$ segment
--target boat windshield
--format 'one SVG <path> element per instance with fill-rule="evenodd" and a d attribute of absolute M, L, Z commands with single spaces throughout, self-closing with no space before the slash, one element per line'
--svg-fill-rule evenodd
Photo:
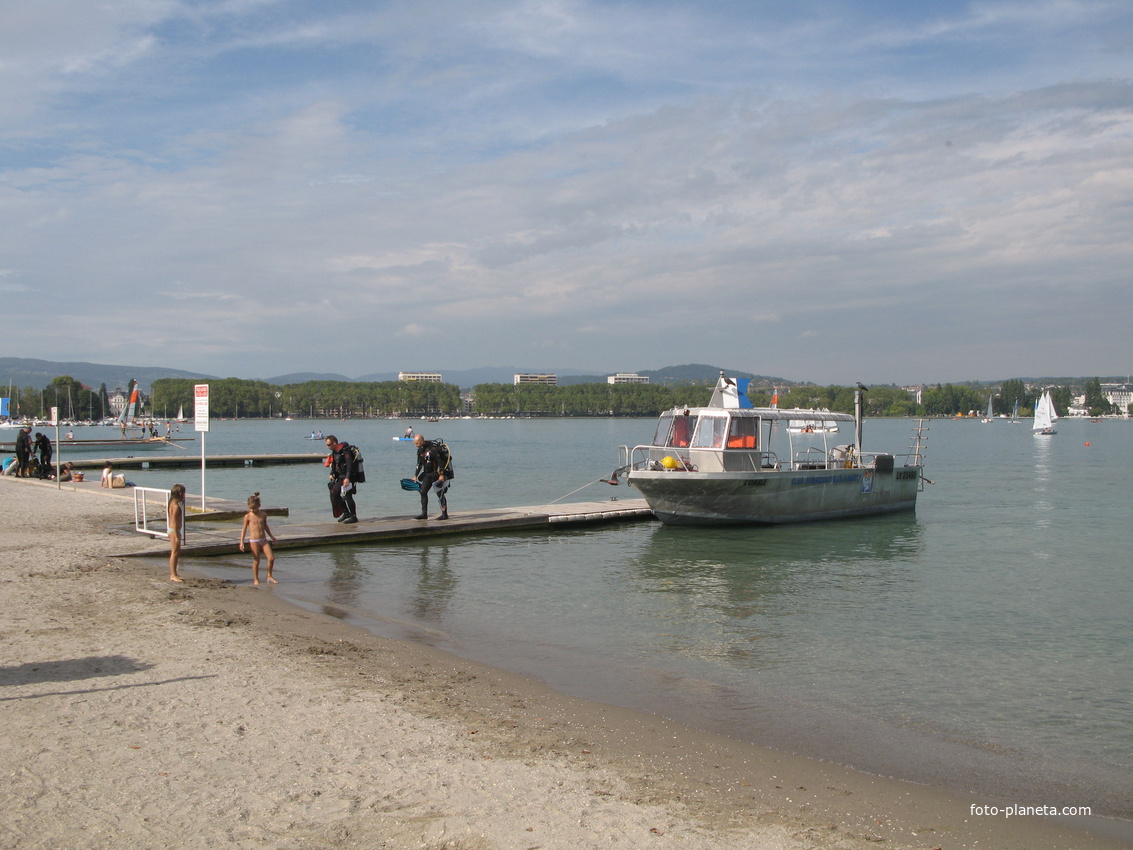
<path fill-rule="evenodd" d="M 692 447 L 699 448 L 723 448 L 728 428 L 729 416 L 725 413 L 706 413 L 700 416 L 692 442 Z"/>
<path fill-rule="evenodd" d="M 660 416 L 653 441 L 653 446 L 678 447 L 689 447 L 696 424 L 696 417 L 687 413 L 679 414 L 668 412 Z"/>
<path fill-rule="evenodd" d="M 699 411 L 694 414 L 673 411 L 664 413 L 659 418 L 652 445 L 657 447 L 755 449 L 759 447 L 759 418 L 747 416 L 734 416 L 724 411 Z"/>

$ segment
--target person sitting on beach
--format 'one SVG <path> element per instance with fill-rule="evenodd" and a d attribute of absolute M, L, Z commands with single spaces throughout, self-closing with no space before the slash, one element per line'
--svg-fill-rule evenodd
<path fill-rule="evenodd" d="M 170 496 L 167 506 L 167 531 L 170 542 L 170 582 L 184 582 L 178 573 L 179 559 L 181 550 L 185 516 L 184 509 L 186 490 L 184 484 L 175 484 L 170 490 Z"/>
<path fill-rule="evenodd" d="M 62 464 L 60 471 L 59 482 L 68 482 L 73 480 L 73 466 L 72 462 L 68 461 Z"/>
<path fill-rule="evenodd" d="M 112 488 L 112 480 L 113 470 L 112 465 L 108 460 L 103 469 L 100 483 L 100 487 L 107 488 Z"/>
<path fill-rule="evenodd" d="M 261 550 L 266 557 L 266 580 L 270 583 L 278 583 L 273 576 L 274 555 L 271 543 L 278 540 L 269 528 L 267 514 L 261 508 L 260 494 L 257 492 L 247 499 L 248 510 L 244 517 L 238 550 L 244 551 L 245 536 L 247 535 L 253 557 L 252 569 L 253 575 L 253 585 L 260 585 L 259 572 Z"/>

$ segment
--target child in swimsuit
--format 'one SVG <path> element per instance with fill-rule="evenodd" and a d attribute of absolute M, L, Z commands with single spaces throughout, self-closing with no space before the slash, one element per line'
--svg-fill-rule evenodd
<path fill-rule="evenodd" d="M 253 585 L 259 586 L 259 571 L 261 552 L 266 556 L 267 582 L 278 583 L 273 577 L 274 555 L 271 542 L 278 542 L 268 525 L 267 514 L 261 508 L 260 494 L 257 492 L 247 499 L 248 511 L 244 517 L 239 546 L 239 551 L 244 552 L 245 535 L 249 537 L 248 541 L 253 555 Z"/>
<path fill-rule="evenodd" d="M 179 583 L 184 581 L 178 571 L 179 561 L 182 544 L 186 491 L 184 484 L 174 484 L 170 491 L 170 497 L 167 504 L 167 528 L 170 544 L 170 581 Z M 109 462 L 106 470 L 110 469 Z"/>

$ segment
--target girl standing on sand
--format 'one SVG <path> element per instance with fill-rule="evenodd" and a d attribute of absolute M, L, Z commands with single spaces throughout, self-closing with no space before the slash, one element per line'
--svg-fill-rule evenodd
<path fill-rule="evenodd" d="M 249 537 L 249 542 L 253 556 L 253 584 L 258 587 L 261 550 L 266 556 L 267 578 L 268 583 L 278 583 L 273 576 L 274 555 L 271 543 L 278 541 L 268 526 L 267 515 L 261 508 L 260 494 L 257 492 L 247 499 L 248 510 L 244 517 L 239 546 L 239 551 L 244 552 L 245 535 Z"/>
<path fill-rule="evenodd" d="M 175 484 L 170 490 L 170 496 L 167 506 L 167 530 L 170 543 L 170 581 L 182 583 L 183 579 L 178 575 L 178 569 L 184 523 L 184 505 L 186 494 L 186 487 L 181 484 Z"/>

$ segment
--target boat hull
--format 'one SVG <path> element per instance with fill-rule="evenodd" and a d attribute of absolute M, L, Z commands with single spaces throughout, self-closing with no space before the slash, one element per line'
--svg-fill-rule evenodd
<path fill-rule="evenodd" d="M 667 524 L 690 525 L 777 524 L 835 519 L 914 510 L 920 486 L 920 467 L 899 467 L 885 471 L 865 468 L 787 471 L 771 471 L 760 473 L 700 473 L 681 470 L 636 470 L 627 475 L 627 481 L 641 492 L 658 519 Z"/>

